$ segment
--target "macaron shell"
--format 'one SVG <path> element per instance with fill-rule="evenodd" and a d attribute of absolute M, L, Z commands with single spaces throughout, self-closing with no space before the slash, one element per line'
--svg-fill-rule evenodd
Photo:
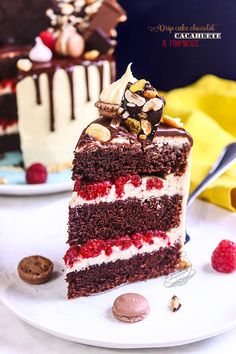
<path fill-rule="evenodd" d="M 72 57 L 75 58 L 80 57 L 84 51 L 85 44 L 84 40 L 82 36 L 76 33 L 74 33 L 69 36 L 67 43 L 67 54 Z"/>
<path fill-rule="evenodd" d="M 50 277 L 53 271 L 53 262 L 47 258 L 42 256 L 36 255 L 32 256 L 31 256 L 23 258 L 19 263 L 17 268 L 19 276 L 22 280 L 30 284 L 41 284 L 47 281 Z"/>
<path fill-rule="evenodd" d="M 150 308 L 148 302 L 146 298 L 139 294 L 133 293 L 126 293 L 128 294 L 123 294 L 118 297 L 115 301 L 112 308 L 113 313 L 115 317 L 119 320 L 126 322 L 136 322 L 142 320 L 143 318 L 149 314 Z"/>

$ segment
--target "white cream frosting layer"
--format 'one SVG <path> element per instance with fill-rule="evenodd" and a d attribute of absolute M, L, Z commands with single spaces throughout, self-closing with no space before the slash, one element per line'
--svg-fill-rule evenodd
<path fill-rule="evenodd" d="M 100 76 L 98 67 L 95 65 L 89 65 L 88 70 L 89 93 L 91 101 L 87 102 L 87 94 L 85 67 L 80 65 L 74 67 L 73 74 L 74 104 L 75 120 L 71 120 L 71 95 L 68 74 L 62 69 L 58 69 L 54 75 L 53 84 L 53 96 L 55 116 L 55 132 L 50 132 L 50 108 L 48 79 L 47 74 L 44 73 L 39 76 L 39 85 L 41 96 L 42 104 L 38 105 L 36 101 L 36 88 L 33 78 L 29 76 L 20 81 L 17 85 L 17 98 L 19 121 L 19 129 L 21 140 L 21 148 L 23 152 L 23 156 L 26 167 L 36 162 L 40 162 L 49 167 L 58 164 L 70 164 L 73 158 L 73 152 L 79 136 L 84 128 L 100 115 L 94 104 L 99 98 L 100 92 Z M 111 81 L 111 65 L 114 65 L 108 61 L 104 61 L 103 66 L 103 73 L 102 84 L 103 88 L 107 87 Z"/>
<path fill-rule="evenodd" d="M 103 250 L 100 255 L 96 257 L 78 259 L 78 261 L 74 263 L 72 267 L 67 266 L 67 273 L 75 271 L 79 271 L 83 270 L 88 267 L 94 265 L 100 265 L 103 263 L 114 262 L 118 260 L 125 260 L 130 258 L 139 254 L 150 253 L 157 251 L 162 247 L 168 247 L 172 246 L 180 240 L 181 236 L 181 231 L 182 233 L 181 227 L 173 229 L 169 232 L 167 232 L 168 238 L 164 239 L 157 237 L 153 238 L 154 243 L 150 245 L 144 241 L 142 248 L 138 248 L 133 245 L 127 249 L 123 250 L 116 246 L 113 246 L 111 255 L 107 256 Z"/>
<path fill-rule="evenodd" d="M 122 197 L 118 198 L 116 192 L 115 185 L 112 185 L 112 187 L 107 195 L 103 197 L 99 197 L 93 200 L 87 200 L 78 195 L 77 192 L 73 192 L 71 201 L 69 206 L 73 208 L 79 205 L 88 204 L 96 204 L 102 202 L 107 202 L 111 203 L 117 200 L 125 200 L 129 198 L 148 199 L 153 197 L 156 198 L 166 195 L 171 196 L 177 194 L 183 195 L 185 191 L 185 187 L 188 183 L 187 179 L 188 177 L 185 173 L 181 176 L 175 176 L 171 174 L 167 175 L 165 179 L 161 179 L 163 183 L 163 188 L 159 189 L 154 188 L 150 190 L 146 190 L 146 183 L 148 179 L 156 178 L 153 176 L 149 176 L 141 177 L 142 182 L 140 186 L 134 188 L 133 183 L 127 182 L 124 187 L 124 193 Z"/>
<path fill-rule="evenodd" d="M 100 95 L 100 100 L 106 103 L 116 104 L 118 105 L 120 104 L 126 88 L 129 82 L 133 83 L 138 80 L 137 79 L 133 77 L 132 70 L 131 72 L 131 67 L 132 63 L 130 63 L 127 68 L 126 71 L 122 77 L 118 80 L 113 83 L 103 90 L 101 94 Z"/>

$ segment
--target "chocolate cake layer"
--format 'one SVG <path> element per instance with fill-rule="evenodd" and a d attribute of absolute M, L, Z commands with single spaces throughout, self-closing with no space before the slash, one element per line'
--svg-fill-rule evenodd
<path fill-rule="evenodd" d="M 21 58 L 27 58 L 29 53 L 30 47 L 26 46 L 18 46 L 9 45 L 1 47 L 0 48 L 0 80 L 8 79 L 12 78 L 15 79 L 18 71 L 16 63 Z"/>
<path fill-rule="evenodd" d="M 17 134 L 9 134 L 2 136 L 0 136 L 0 153 L 8 152 L 13 151 L 20 150 L 20 139 L 19 134 L 15 133 Z"/>
<path fill-rule="evenodd" d="M 66 280 L 68 283 L 68 298 L 74 298 L 80 296 L 86 296 L 108 290 L 119 285 L 148 279 L 169 274 L 174 271 L 180 259 L 181 250 L 181 246 L 178 244 L 172 247 L 160 248 L 157 252 L 140 254 L 128 259 L 122 260 L 118 260 L 114 262 L 104 263 L 97 265 L 91 266 L 82 271 L 74 271 L 67 274 Z"/>
<path fill-rule="evenodd" d="M 181 176 L 185 171 L 187 166 L 187 160 L 191 147 L 189 143 L 185 143 L 179 147 L 172 145 L 163 144 L 163 146 L 158 148 L 154 144 L 144 147 L 140 144 L 127 145 L 119 144 L 110 144 L 106 146 L 98 147 L 91 149 L 88 148 L 75 152 L 75 157 L 73 163 L 73 174 L 72 179 L 75 180 L 81 175 L 86 181 L 101 181 L 130 174 L 147 174 L 160 173 L 165 174 L 172 173 L 175 175 Z"/>
<path fill-rule="evenodd" d="M 0 95 L 0 119 L 7 120 L 16 120 L 17 118 L 17 110 L 16 97 L 15 93 L 11 93 L 13 94 L 6 94 Z"/>
<path fill-rule="evenodd" d="M 118 238 L 124 235 L 130 235 L 139 232 L 158 229 L 162 231 L 166 231 L 172 228 L 179 226 L 181 212 L 182 196 L 177 195 L 171 196 L 165 195 L 159 198 L 152 198 L 145 200 L 134 198 L 129 198 L 125 200 L 118 200 L 113 203 L 102 202 L 97 204 L 86 204 L 69 209 L 69 225 L 68 232 L 69 236 L 68 241 L 69 245 L 75 245 L 86 242 L 90 239 L 103 239 Z"/>

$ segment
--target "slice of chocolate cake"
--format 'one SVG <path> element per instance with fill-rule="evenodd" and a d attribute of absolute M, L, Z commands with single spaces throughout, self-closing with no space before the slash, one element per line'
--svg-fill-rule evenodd
<path fill-rule="evenodd" d="M 192 138 L 182 127 L 180 120 L 166 116 L 161 117 L 165 101 L 146 80 L 135 80 L 129 66 L 124 76 L 104 90 L 97 105 L 106 116 L 95 121 L 84 130 L 75 149 L 73 167 L 74 192 L 69 207 L 69 235 L 68 242 L 70 247 L 64 258 L 67 269 L 68 298 L 88 295 L 104 291 L 123 284 L 169 274 L 176 269 L 180 259 L 185 236 L 185 210 L 189 186 L 190 158 Z"/>

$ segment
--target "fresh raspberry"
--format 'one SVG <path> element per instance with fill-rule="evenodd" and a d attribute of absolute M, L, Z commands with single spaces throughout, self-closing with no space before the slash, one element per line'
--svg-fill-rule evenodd
<path fill-rule="evenodd" d="M 47 181 L 47 177 L 48 175 L 46 167 L 43 164 L 39 163 L 33 163 L 26 171 L 26 180 L 28 184 L 37 184 L 44 183 Z"/>
<path fill-rule="evenodd" d="M 109 181 L 98 182 L 88 183 L 84 183 L 78 180 L 77 179 L 74 186 L 74 190 L 77 191 L 78 195 L 84 199 L 89 200 L 91 200 L 108 195 L 109 192 L 112 186 L 111 182 Z"/>
<path fill-rule="evenodd" d="M 156 189 L 162 189 L 163 187 L 163 182 L 160 178 L 156 177 L 152 178 L 147 179 L 146 184 L 146 188 L 147 190 Z"/>
<path fill-rule="evenodd" d="M 44 44 L 49 48 L 52 50 L 54 50 L 55 46 L 55 42 L 56 42 L 54 37 L 52 33 L 48 31 L 44 31 L 40 33 L 39 36 Z"/>
<path fill-rule="evenodd" d="M 213 252 L 211 258 L 212 266 L 216 271 L 226 273 L 230 273 L 236 270 L 236 243 L 233 242 L 229 240 L 222 240 L 218 245 L 216 249 Z"/>

